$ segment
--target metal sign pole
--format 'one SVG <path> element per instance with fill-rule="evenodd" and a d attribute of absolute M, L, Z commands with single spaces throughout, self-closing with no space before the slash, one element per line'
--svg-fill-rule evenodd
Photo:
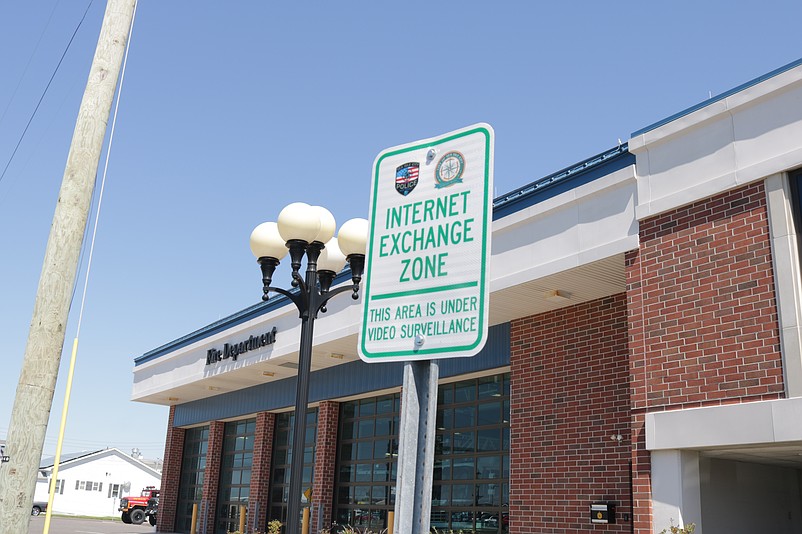
<path fill-rule="evenodd" d="M 394 532 L 412 534 L 428 534 L 430 528 L 431 502 L 436 424 L 437 391 L 439 368 L 437 361 L 426 360 L 405 362 L 399 436 L 398 473 L 397 477 Z"/>
<path fill-rule="evenodd" d="M 358 342 L 358 355 L 365 362 L 405 361 L 400 419 L 394 529 L 398 534 L 428 534 L 430 526 L 436 425 L 437 390 L 440 358 L 475 356 L 487 341 L 489 318 L 489 278 L 491 239 L 494 132 L 488 124 L 480 123 L 444 135 L 390 148 L 381 152 L 374 162 L 362 318 Z"/>

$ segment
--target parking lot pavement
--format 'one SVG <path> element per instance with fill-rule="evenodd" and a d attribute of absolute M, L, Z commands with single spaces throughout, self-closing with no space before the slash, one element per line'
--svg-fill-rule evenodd
<path fill-rule="evenodd" d="M 125 524 L 119 521 L 82 519 L 58 516 L 52 516 L 50 526 L 50 533 L 55 534 L 149 534 L 157 532 L 155 527 L 151 526 L 146 523 L 138 525 Z M 37 517 L 32 517 L 29 525 L 28 534 L 43 534 L 45 515 L 43 514 Z"/>

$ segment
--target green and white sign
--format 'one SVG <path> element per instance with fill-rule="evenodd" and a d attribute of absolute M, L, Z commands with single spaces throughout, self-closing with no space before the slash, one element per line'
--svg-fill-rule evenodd
<path fill-rule="evenodd" d="M 363 297 L 364 306 L 358 346 L 359 356 L 366 361 L 405 361 L 476 355 L 485 344 L 488 330 L 489 272 L 492 209 L 494 132 L 488 124 L 477 124 L 445 135 L 387 149 L 379 154 L 374 163 L 369 220 L 370 224 Z"/>

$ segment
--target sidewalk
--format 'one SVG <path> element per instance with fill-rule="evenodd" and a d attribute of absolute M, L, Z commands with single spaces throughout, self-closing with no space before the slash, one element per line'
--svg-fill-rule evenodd
<path fill-rule="evenodd" d="M 120 521 L 114 521 L 106 519 L 97 519 L 77 518 L 62 516 L 52 516 L 49 530 L 49 534 L 84 534 L 88 533 L 97 534 L 151 534 L 156 532 L 156 528 L 146 523 L 139 525 L 124 524 Z M 45 515 L 43 514 L 37 517 L 32 517 L 29 524 L 28 534 L 43 534 Z M 163 533 L 167 534 L 176 534 L 174 533 Z"/>

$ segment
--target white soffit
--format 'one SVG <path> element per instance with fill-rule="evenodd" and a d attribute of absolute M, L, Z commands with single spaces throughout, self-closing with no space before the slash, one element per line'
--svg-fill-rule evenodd
<path fill-rule="evenodd" d="M 493 252 L 491 260 L 490 326 L 508 321 L 621 293 L 626 290 L 624 252 L 638 247 L 638 226 L 634 219 L 635 191 L 634 167 L 629 166 L 493 222 Z M 179 404 L 294 376 L 296 371 L 281 364 L 296 361 L 300 324 L 293 306 L 286 306 L 134 367 L 133 400 L 161 404 Z M 312 369 L 317 370 L 355 360 L 360 307 L 348 299 L 334 299 L 328 312 L 316 322 Z M 237 361 L 227 360 L 206 366 L 206 350 L 264 332 L 274 325 L 278 326 L 276 344 L 239 356 Z M 558 300 L 546 298 L 557 290 L 566 297 Z M 331 358 L 332 353 L 344 357 Z"/>

